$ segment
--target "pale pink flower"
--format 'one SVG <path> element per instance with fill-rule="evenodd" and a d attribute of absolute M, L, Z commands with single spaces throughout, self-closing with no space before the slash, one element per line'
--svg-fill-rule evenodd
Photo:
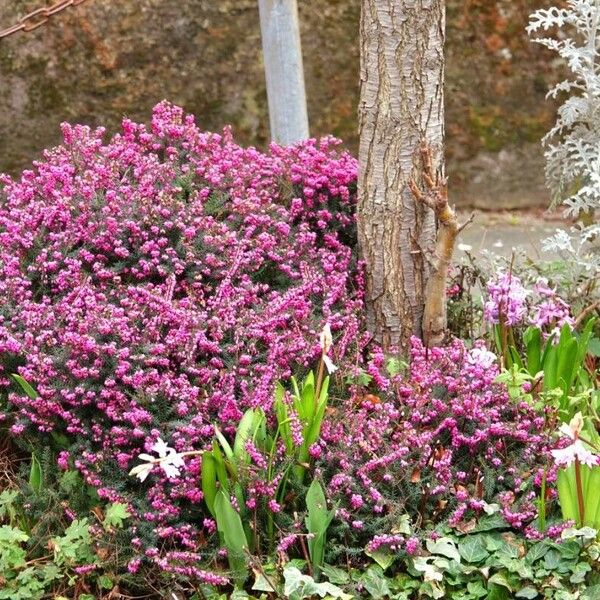
<path fill-rule="evenodd" d="M 567 468 L 577 460 L 582 464 L 592 467 L 598 465 L 598 456 L 594 454 L 586 448 L 579 438 L 584 425 L 584 420 L 581 412 L 578 412 L 571 420 L 569 424 L 563 423 L 558 431 L 565 437 L 573 440 L 573 443 L 563 448 L 552 450 L 552 454 L 557 465 L 563 467 Z"/>
<path fill-rule="evenodd" d="M 480 366 L 486 369 L 491 367 L 496 363 L 498 359 L 496 355 L 492 352 L 482 347 L 477 347 L 472 349 L 471 349 L 466 358 L 468 363 L 474 366 Z"/>
<path fill-rule="evenodd" d="M 557 465 L 561 467 L 567 468 L 577 460 L 582 464 L 592 467 L 598 465 L 598 457 L 587 449 L 580 440 L 575 440 L 574 442 L 565 448 L 552 450 L 552 454 Z"/>

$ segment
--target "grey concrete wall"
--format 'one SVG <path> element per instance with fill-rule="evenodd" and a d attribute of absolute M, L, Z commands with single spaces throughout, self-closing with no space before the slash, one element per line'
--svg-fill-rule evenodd
<path fill-rule="evenodd" d="M 202 127 L 215 130 L 231 122 L 240 142 L 263 145 L 268 141 L 269 125 L 262 59 L 257 0 L 90 0 L 78 7 L 68 9 L 34 32 L 17 34 L 0 41 L 0 170 L 16 173 L 31 163 L 43 148 L 59 142 L 59 123 L 64 120 L 106 125 L 113 132 L 123 115 L 142 121 L 147 120 L 152 106 L 165 97 L 195 113 Z M 527 14 L 550 0 L 448 0 L 447 93 L 448 169 L 454 201 L 463 206 L 473 204 L 489 208 L 547 202 L 538 140 L 553 120 L 553 107 L 543 100 L 547 87 L 558 76 L 549 56 L 529 43 L 524 32 Z M 343 138 L 354 153 L 357 147 L 358 43 L 359 0 L 298 0 L 300 13 L 311 135 L 331 133 Z M 1 0 L 0 5 L 0 27 L 9 25 L 28 10 L 49 4 L 51 0 Z"/>

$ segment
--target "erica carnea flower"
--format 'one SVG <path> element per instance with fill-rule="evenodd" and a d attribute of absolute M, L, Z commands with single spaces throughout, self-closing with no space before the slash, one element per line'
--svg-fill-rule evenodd
<path fill-rule="evenodd" d="M 567 468 L 577 460 L 582 464 L 592 467 L 598 465 L 598 456 L 594 454 L 585 447 L 579 436 L 583 428 L 584 423 L 582 414 L 579 411 L 568 424 L 562 424 L 559 431 L 564 437 L 572 440 L 572 443 L 563 448 L 552 450 L 552 454 L 557 465 L 563 467 Z"/>
<path fill-rule="evenodd" d="M 512 273 L 505 273 L 488 283 L 487 289 L 489 298 L 484 307 L 484 315 L 487 321 L 496 324 L 502 322 L 506 325 L 512 326 L 522 321 L 527 313 L 526 299 L 529 293 L 522 285 L 520 279 Z"/>
<path fill-rule="evenodd" d="M 136 466 L 128 474 L 132 476 L 136 476 L 143 482 L 151 472 L 155 465 L 159 465 L 167 476 L 169 478 L 179 477 L 180 473 L 180 468 L 184 466 L 184 461 L 181 455 L 176 452 L 176 450 L 170 447 L 160 438 L 152 445 L 152 451 L 157 452 L 158 458 L 145 453 L 140 453 L 139 458 L 146 462 Z"/>
<path fill-rule="evenodd" d="M 318 333 L 326 321 L 341 335 L 336 336 L 335 361 L 345 362 L 361 340 L 363 274 L 356 268 L 350 231 L 355 221 L 357 162 L 334 138 L 312 139 L 287 147 L 273 145 L 266 153 L 236 145 L 228 128 L 218 135 L 201 131 L 190 114 L 164 101 L 156 107 L 147 126 L 124 119 L 121 131 L 109 138 L 101 128 L 63 125 L 64 141 L 18 178 L 0 175 L 0 278 L 4 317 L 0 324 L 0 353 L 22 356 L 19 374 L 43 392 L 35 399 L 14 392 L 1 368 L 0 387 L 11 399 L 0 403 L 0 421 L 48 434 L 55 430 L 72 432 L 71 458 L 60 463 L 77 469 L 104 499 L 121 497 L 131 468 L 147 485 L 127 498 L 136 514 L 148 516 L 146 522 L 168 547 L 202 548 L 201 541 L 210 531 L 202 518 L 190 520 L 202 498 L 199 451 L 212 441 L 215 422 L 224 429 L 234 428 L 250 405 L 270 413 L 276 382 L 289 378 L 298 364 L 307 364 L 315 358 Z M 182 469 L 176 454 L 166 450 L 163 459 L 149 448 L 161 433 L 150 430 L 157 422 L 176 444 L 189 469 Z M 160 546 L 160 570 L 176 568 Z M 172 487 L 166 475 L 175 477 L 179 468 L 187 476 Z M 193 551 L 184 568 L 195 569 L 199 559 Z M 140 442 L 150 435 L 148 446 L 140 451 Z M 288 189 L 297 190 L 288 203 Z M 146 451 L 152 460 L 137 455 Z"/>

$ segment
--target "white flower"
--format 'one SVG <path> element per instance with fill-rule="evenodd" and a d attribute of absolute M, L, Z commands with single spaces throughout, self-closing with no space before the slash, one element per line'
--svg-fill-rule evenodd
<path fill-rule="evenodd" d="M 143 463 L 133 468 L 129 473 L 130 476 L 137 476 L 141 482 L 145 481 L 152 469 L 154 465 L 152 461 L 147 463 Z M 149 455 L 141 454 L 140 459 Z"/>
<path fill-rule="evenodd" d="M 173 449 L 165 458 L 161 460 L 160 465 L 163 470 L 168 478 L 172 478 L 179 477 L 180 473 L 180 468 L 184 466 L 184 461 L 182 457 L 177 453 Z"/>
<path fill-rule="evenodd" d="M 320 345 L 323 355 L 327 354 L 331 348 L 333 344 L 332 334 L 331 329 L 329 323 L 326 324 L 320 334 Z"/>
<path fill-rule="evenodd" d="M 577 460 L 582 464 L 592 467 L 598 465 L 598 457 L 587 449 L 579 439 L 576 439 L 573 443 L 566 447 L 561 449 L 556 449 L 551 451 L 556 464 L 559 466 L 567 468 Z"/>
<path fill-rule="evenodd" d="M 472 349 L 467 356 L 467 362 L 474 366 L 480 366 L 487 369 L 493 366 L 497 361 L 497 356 L 492 352 L 484 348 L 478 347 Z"/>
<path fill-rule="evenodd" d="M 564 423 L 561 426 L 559 430 L 564 436 L 569 438 L 575 441 L 580 435 L 584 425 L 584 420 L 581 412 L 578 412 L 571 420 L 568 425 Z"/>
<path fill-rule="evenodd" d="M 566 447 L 561 449 L 556 449 L 551 451 L 557 465 L 567 468 L 577 460 L 582 464 L 592 467 L 598 465 L 598 456 L 594 454 L 586 448 L 579 438 L 584 426 L 584 419 L 582 413 L 578 412 L 571 420 L 569 424 L 563 423 L 558 431 L 565 437 L 573 441 L 573 443 Z"/>
<path fill-rule="evenodd" d="M 338 368 L 327 355 L 323 354 L 322 359 L 326 367 L 328 372 L 331 376 L 334 372 L 338 370 Z"/>
<path fill-rule="evenodd" d="M 322 359 L 330 375 L 337 371 L 338 367 L 336 367 L 331 359 L 328 354 L 331 349 L 333 345 L 333 341 L 331 329 L 329 323 L 326 324 L 320 334 L 320 345 L 322 352 Z"/>
<path fill-rule="evenodd" d="M 180 468 L 184 466 L 184 460 L 182 456 L 176 452 L 176 450 L 170 447 L 159 437 L 151 448 L 158 456 L 158 458 L 142 452 L 138 457 L 145 462 L 133 468 L 129 473 L 129 475 L 138 477 L 140 481 L 144 482 L 156 464 L 159 465 L 167 476 L 169 478 L 174 478 L 180 476 Z"/>

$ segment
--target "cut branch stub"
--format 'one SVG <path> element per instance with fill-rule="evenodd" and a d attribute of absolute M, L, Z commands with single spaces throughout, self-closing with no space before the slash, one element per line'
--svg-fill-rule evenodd
<path fill-rule="evenodd" d="M 443 343 L 447 327 L 446 302 L 446 288 L 447 276 L 458 234 L 473 220 L 473 214 L 463 225 L 459 224 L 455 210 L 448 204 L 447 181 L 446 177 L 439 177 L 433 167 L 432 152 L 430 146 L 423 142 L 420 149 L 423 166 L 422 178 L 424 184 L 422 189 L 413 178 L 409 183 L 410 188 L 416 200 L 431 208 L 435 213 L 438 224 L 437 236 L 434 253 L 430 258 L 432 269 L 426 286 L 422 333 L 423 341 L 427 347 L 438 346 Z"/>

